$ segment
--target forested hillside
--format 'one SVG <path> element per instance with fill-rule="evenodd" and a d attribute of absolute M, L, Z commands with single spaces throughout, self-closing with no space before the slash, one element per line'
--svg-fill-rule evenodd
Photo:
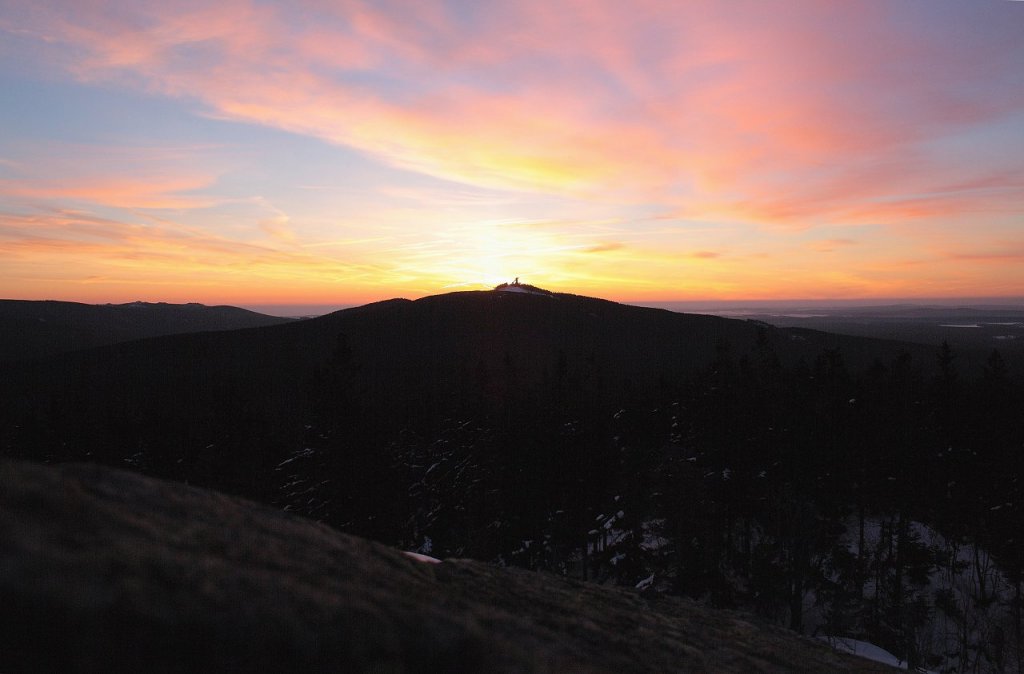
<path fill-rule="evenodd" d="M 5 454 L 47 461 L 93 460 L 245 495 L 359 535 L 441 557 L 469 557 L 747 610 L 801 633 L 852 637 L 879 644 L 909 662 L 938 671 L 1013 671 L 1021 666 L 1022 472 L 1024 465 L 1021 381 L 996 352 L 960 354 L 943 345 L 919 346 L 625 306 L 588 298 L 507 293 L 460 293 L 414 301 L 394 300 L 288 325 L 225 333 L 170 337 L 64 356 L 32 368 L 8 368 L 0 439 Z"/>

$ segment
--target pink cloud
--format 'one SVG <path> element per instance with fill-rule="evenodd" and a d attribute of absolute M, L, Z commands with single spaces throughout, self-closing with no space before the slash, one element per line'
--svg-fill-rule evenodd
<path fill-rule="evenodd" d="M 209 200 L 183 196 L 179 194 L 209 186 L 210 182 L 196 177 L 183 176 L 176 178 L 167 178 L 160 180 L 149 180 L 126 177 L 105 179 L 101 178 L 81 179 L 71 183 L 50 182 L 44 183 L 34 182 L 29 184 L 0 180 L 0 193 L 12 197 L 35 199 L 81 200 L 124 208 L 146 208 L 169 209 L 192 208 L 213 203 Z"/>
<path fill-rule="evenodd" d="M 40 143 L 16 144 L 17 152 L 32 159 L 12 165 L 7 178 L 0 178 L 0 195 L 25 200 L 86 201 L 116 208 L 169 209 L 186 209 L 207 207 L 217 202 L 213 197 L 197 194 L 215 184 L 219 171 L 206 148 L 168 146 L 164 147 L 101 146 L 95 145 Z"/>
<path fill-rule="evenodd" d="M 435 3 L 303 2 L 283 8 L 245 0 L 216 3 L 47 3 L 26 11 L 23 18 L 83 56 L 70 66 L 81 79 L 140 82 L 151 91 L 199 101 L 211 115 L 281 128 L 357 148 L 395 166 L 480 186 L 553 193 L 626 203 L 655 202 L 694 218 L 737 218 L 777 225 L 807 227 L 819 220 L 854 221 L 915 217 L 972 208 L 977 199 L 945 190 L 951 178 L 927 149 L 930 142 L 1024 109 L 1024 89 L 1014 88 L 1024 48 L 1012 41 L 1012 20 L 993 10 L 978 15 L 985 26 L 952 40 L 921 6 L 841 2 L 769 2 L 737 7 L 720 2 L 510 2 L 469 9 Z M 983 179 L 977 168 L 961 165 L 953 182 Z"/>

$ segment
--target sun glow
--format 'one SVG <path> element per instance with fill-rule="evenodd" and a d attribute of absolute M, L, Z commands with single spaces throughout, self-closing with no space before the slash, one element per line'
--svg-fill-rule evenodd
<path fill-rule="evenodd" d="M 489 288 L 518 277 L 549 278 L 560 275 L 559 268 L 572 249 L 550 233 L 536 227 L 534 223 L 511 220 L 491 220 L 456 226 L 443 230 L 431 246 L 421 246 L 419 255 L 412 255 L 409 264 L 419 264 L 418 272 L 426 279 L 433 279 L 440 287 Z"/>
<path fill-rule="evenodd" d="M 0 296 L 85 301 L 356 302 L 431 294 L 454 288 L 487 288 L 516 278 L 548 288 L 624 300 L 780 297 L 951 297 L 1013 295 L 1023 286 L 1024 98 L 1017 94 L 1024 60 L 1017 3 L 861 3 L 778 0 L 736 10 L 728 3 L 651 1 L 642 7 L 596 0 L 562 11 L 542 2 L 494 2 L 468 12 L 462 3 L 289 2 L 40 2 L 0 4 L 0 121 Z M 947 26 L 964 26 L 951 41 Z"/>

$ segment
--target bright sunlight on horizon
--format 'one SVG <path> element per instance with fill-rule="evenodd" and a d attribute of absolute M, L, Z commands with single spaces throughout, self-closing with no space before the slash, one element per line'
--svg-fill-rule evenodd
<path fill-rule="evenodd" d="M 772 0 L 756 3 L 579 0 L 467 2 L 192 0 L 171 3 L 148 0 L 0 0 L 0 256 L 3 297 L 97 302 L 156 301 L 254 305 L 347 304 L 493 286 L 517 277 L 546 288 L 625 301 L 985 297 L 1024 296 L 1024 3 L 993 0 Z"/>

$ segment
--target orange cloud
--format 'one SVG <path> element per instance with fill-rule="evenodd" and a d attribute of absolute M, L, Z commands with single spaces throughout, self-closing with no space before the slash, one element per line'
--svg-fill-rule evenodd
<path fill-rule="evenodd" d="M 176 296 L 185 297 L 189 288 L 198 287 L 213 289 L 220 297 L 251 300 L 255 297 L 276 296 L 285 289 L 293 293 L 303 288 L 323 296 L 332 283 L 344 282 L 353 287 L 374 288 L 381 280 L 388 281 L 386 268 L 359 261 L 346 262 L 332 258 L 244 243 L 173 223 L 158 225 L 129 223 L 76 212 L 44 212 L 32 216 L 0 214 L 0 259 L 4 263 L 6 292 L 17 294 L 18 287 L 30 288 L 42 272 L 78 282 L 123 287 L 147 286 L 158 289 L 154 294 L 167 298 L 165 285 L 181 286 Z"/>
<path fill-rule="evenodd" d="M 323 224 L 319 237 L 307 237 L 291 203 L 281 209 L 264 202 L 251 224 L 265 237 L 229 251 L 236 241 L 174 226 L 162 233 L 82 219 L 71 226 L 53 211 L 38 215 L 35 226 L 58 234 L 9 241 L 21 250 L 64 250 L 70 257 L 76 241 L 91 242 L 90 254 L 115 266 L 135 256 L 186 263 L 215 276 L 212 259 L 273 277 L 272 265 L 321 289 L 324 277 L 420 292 L 468 279 L 481 283 L 533 274 L 586 289 L 626 288 L 640 295 L 655 293 L 671 278 L 675 292 L 715 294 L 786 293 L 876 293 L 942 287 L 939 279 L 902 262 L 926 247 L 902 238 L 890 247 L 811 237 L 803 231 L 824 225 L 883 225 L 889 237 L 906 223 L 1019 213 L 1024 191 L 1024 153 L 1014 116 L 1024 114 L 1024 89 L 1018 86 L 1024 48 L 1004 6 L 964 9 L 954 3 L 864 3 L 792 0 L 746 4 L 652 0 L 627 4 L 596 0 L 494 2 L 476 8 L 465 4 L 311 0 L 282 4 L 244 0 L 160 2 L 40 0 L 5 9 L 0 30 L 41 37 L 40 53 L 84 82 L 131 88 L 186 102 L 208 117 L 274 127 L 358 150 L 384 164 L 462 185 L 377 187 L 377 209 Z M 6 164 L 0 192 L 10 198 L 136 209 L 211 207 L 224 166 L 159 155 L 146 161 L 124 155 L 75 167 L 45 157 L 30 169 Z M 978 147 L 962 139 L 997 120 L 1006 126 Z M 978 26 L 950 41 L 943 23 L 967 16 Z M 687 227 L 652 226 L 649 210 L 686 223 Z M 833 270 L 837 258 L 858 262 L 857 268 Z M 843 250 L 835 256 L 807 256 L 808 250 Z M 388 262 L 363 267 L 371 256 Z M 102 242 L 107 226 L 118 232 Z"/>
<path fill-rule="evenodd" d="M 856 245 L 857 241 L 847 238 L 836 238 L 831 239 L 816 241 L 810 244 L 811 249 L 818 252 L 833 252 L 838 249 L 850 246 Z"/>
<path fill-rule="evenodd" d="M 952 252 L 947 254 L 951 260 L 985 263 L 1010 263 L 1019 264 L 1024 261 L 1024 242 L 1007 242 L 997 250 Z"/>

